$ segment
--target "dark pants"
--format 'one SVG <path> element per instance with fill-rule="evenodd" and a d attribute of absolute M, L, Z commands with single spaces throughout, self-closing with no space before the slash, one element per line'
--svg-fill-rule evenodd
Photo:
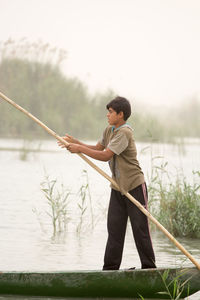
<path fill-rule="evenodd" d="M 155 268 L 155 258 L 150 235 L 148 221 L 147 217 L 126 197 L 116 190 L 112 189 L 111 192 L 110 202 L 108 212 L 108 218 L 107 222 L 108 232 L 108 237 L 104 259 L 104 263 L 103 270 L 119 270 L 122 258 L 123 249 L 128 217 L 130 218 L 131 225 L 135 242 L 140 259 L 142 268 Z M 146 185 L 145 183 L 128 192 L 144 206 L 147 207 L 147 192 Z"/>

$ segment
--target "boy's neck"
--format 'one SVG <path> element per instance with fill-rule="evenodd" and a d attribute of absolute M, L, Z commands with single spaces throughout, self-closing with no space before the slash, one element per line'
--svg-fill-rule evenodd
<path fill-rule="evenodd" d="M 123 121 L 119 121 L 116 125 L 114 125 L 115 130 L 116 129 L 125 124 L 126 124 L 126 121 L 122 120 Z"/>

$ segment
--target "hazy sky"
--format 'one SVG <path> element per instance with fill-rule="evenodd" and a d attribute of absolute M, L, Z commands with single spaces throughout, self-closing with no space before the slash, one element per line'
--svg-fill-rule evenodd
<path fill-rule="evenodd" d="M 195 0 L 0 0 L 0 40 L 5 42 L 8 38 L 17 39 L 26 37 L 31 41 L 39 41 L 47 42 L 54 46 L 67 50 L 68 56 L 64 68 L 66 73 L 78 77 L 85 82 L 91 91 L 100 91 L 110 87 L 122 96 L 147 102 L 153 105 L 171 105 L 191 96 L 200 96 L 200 0 Z"/>

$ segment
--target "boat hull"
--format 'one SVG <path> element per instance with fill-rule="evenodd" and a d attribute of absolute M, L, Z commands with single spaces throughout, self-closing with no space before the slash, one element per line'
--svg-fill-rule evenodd
<path fill-rule="evenodd" d="M 141 296 L 146 299 L 170 299 L 169 295 L 162 293 L 166 291 L 166 287 L 163 281 L 163 277 L 168 271 L 165 282 L 167 284 L 176 278 L 178 278 L 176 283 L 183 284 L 182 298 L 186 297 L 200 290 L 200 271 L 195 268 L 186 268 L 184 269 L 157 269 L 116 271 L 84 271 L 52 272 L 0 272 L 0 294 L 24 295 L 41 296 L 74 297 L 97 298 L 95 297 L 126 298 L 139 298 Z M 169 286 L 173 291 L 173 283 Z"/>

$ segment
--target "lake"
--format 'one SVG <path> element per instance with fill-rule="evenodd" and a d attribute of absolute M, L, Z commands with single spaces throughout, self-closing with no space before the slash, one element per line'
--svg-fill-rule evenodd
<path fill-rule="evenodd" d="M 45 270 L 93 270 L 102 268 L 105 246 L 107 237 L 106 216 L 110 191 L 109 182 L 88 165 L 77 155 L 58 148 L 55 140 L 37 141 L 28 141 L 8 139 L 0 139 L 0 192 L 1 196 L 0 207 L 1 212 L 0 225 L 0 254 L 1 260 L 0 271 L 14 271 L 26 270 L 30 271 Z M 176 180 L 177 174 L 183 174 L 190 183 L 196 180 L 193 171 L 200 171 L 200 140 L 190 140 L 185 144 L 151 144 L 137 143 L 139 161 L 145 174 L 147 183 L 151 180 L 152 165 L 161 165 L 167 162 L 166 168 L 171 180 Z M 41 184 L 56 180 L 54 188 L 60 195 L 63 189 L 67 189 L 69 194 L 67 202 L 65 230 L 53 236 L 52 218 L 49 216 L 51 209 L 45 196 Z M 180 266 L 192 266 L 192 264 L 160 231 L 152 232 L 152 238 L 158 267 Z M 128 268 L 134 266 L 140 269 L 140 261 L 132 237 L 130 226 L 128 225 L 123 257 L 121 268 Z M 179 242 L 193 255 L 196 260 L 200 262 L 200 239 L 190 239 L 178 238 Z M 110 175 L 110 171 L 107 163 L 100 162 L 92 161 Z M 200 300 L 200 292 L 188 299 Z M 27 299 L 41 299 L 35 296 Z M 10 299 L 10 297 L 0 297 L 0 299 Z M 14 299 L 26 299 L 22 296 Z M 84 192 L 81 198 L 80 189 Z M 83 189 L 88 184 L 90 188 Z M 28 149 L 32 149 L 31 153 Z"/>

